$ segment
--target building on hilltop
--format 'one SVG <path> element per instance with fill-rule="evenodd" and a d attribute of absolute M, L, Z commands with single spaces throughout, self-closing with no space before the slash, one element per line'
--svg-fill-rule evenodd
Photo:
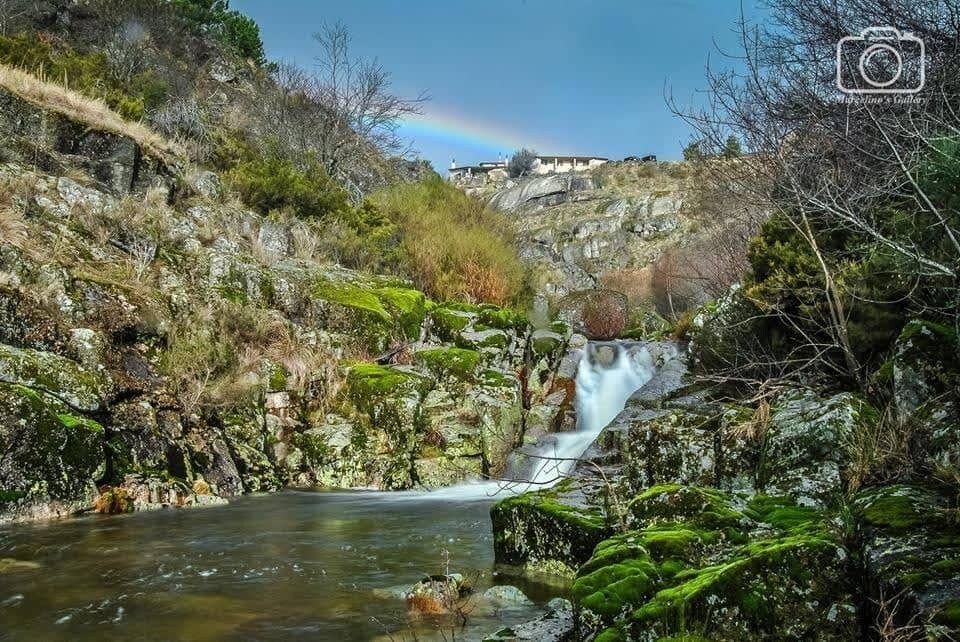
<path fill-rule="evenodd" d="M 502 158 L 495 161 L 485 161 L 475 165 L 458 166 L 454 158 L 448 172 L 449 180 L 456 183 L 468 183 L 474 185 L 505 179 L 507 175 L 508 160 Z M 574 156 L 538 155 L 530 173 L 537 175 L 583 171 L 589 170 L 600 166 L 608 162 L 608 158 L 596 156 Z"/>

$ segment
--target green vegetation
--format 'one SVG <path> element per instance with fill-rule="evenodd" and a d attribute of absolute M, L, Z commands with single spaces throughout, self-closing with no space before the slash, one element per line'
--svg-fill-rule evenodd
<path fill-rule="evenodd" d="M 26 70 L 39 76 L 64 85 L 91 97 L 101 99 L 127 120 L 138 120 L 143 118 L 148 110 L 158 107 L 166 98 L 168 90 L 167 83 L 150 71 L 142 71 L 133 75 L 127 82 L 121 82 L 111 71 L 106 55 L 101 51 L 79 53 L 66 44 L 41 39 L 34 33 L 25 33 L 13 36 L 0 36 L 0 63 Z"/>
<path fill-rule="evenodd" d="M 211 35 L 232 48 L 239 55 L 259 65 L 266 64 L 266 59 L 258 25 L 253 20 L 234 10 L 230 10 L 228 0 L 174 0 L 173 4 L 179 12 L 198 33 Z"/>
<path fill-rule="evenodd" d="M 325 220 L 351 207 L 345 191 L 327 175 L 323 166 L 315 161 L 310 161 L 305 168 L 298 168 L 293 162 L 274 155 L 260 157 L 255 156 L 237 163 L 224 175 L 227 184 L 238 193 L 245 203 L 265 215 L 274 212 L 289 212 L 301 218 Z"/>
<path fill-rule="evenodd" d="M 399 231 L 396 271 L 410 276 L 421 289 L 435 299 L 493 303 L 502 306 L 520 303 L 526 295 L 526 272 L 511 244 L 511 236 L 505 221 L 476 201 L 436 175 L 419 183 L 401 184 L 371 195 L 370 200 Z"/>

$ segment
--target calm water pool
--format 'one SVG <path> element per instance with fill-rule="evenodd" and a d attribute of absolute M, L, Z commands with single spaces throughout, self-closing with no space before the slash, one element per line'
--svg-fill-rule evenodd
<path fill-rule="evenodd" d="M 288 492 L 239 499 L 227 506 L 108 517 L 97 516 L 46 524 L 0 528 L 0 557 L 30 563 L 0 572 L 0 640 L 338 640 L 414 640 L 400 591 L 427 574 L 442 572 L 447 553 L 450 570 L 472 578 L 479 591 L 495 583 L 488 499 L 462 501 L 400 498 L 381 493 Z M 456 631 L 456 640 L 479 639 L 500 627 L 535 618 L 540 607 L 480 607 L 469 616 L 467 629 Z M 417 639 L 440 638 L 436 623 L 421 623 L 416 630 Z M 539 605 L 553 595 L 522 586 Z"/>

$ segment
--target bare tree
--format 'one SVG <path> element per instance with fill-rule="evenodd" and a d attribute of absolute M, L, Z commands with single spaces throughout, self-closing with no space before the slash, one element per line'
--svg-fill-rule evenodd
<path fill-rule="evenodd" d="M 768 4 L 775 23 L 764 29 L 740 19 L 741 68 L 709 73 L 708 104 L 702 109 L 676 109 L 697 131 L 697 137 L 715 154 L 720 154 L 730 135 L 736 135 L 746 147 L 759 153 L 723 163 L 727 178 L 758 205 L 783 218 L 807 244 L 819 267 L 825 318 L 813 319 L 803 313 L 775 310 L 785 324 L 797 330 L 821 360 L 835 362 L 850 376 L 862 381 L 864 374 L 850 336 L 851 309 L 863 299 L 846 277 L 846 266 L 867 256 L 880 256 L 891 271 L 885 301 L 906 303 L 912 312 L 948 320 L 960 330 L 960 214 L 924 180 L 931 163 L 956 164 L 956 142 L 960 137 L 960 74 L 960 1 L 934 0 L 919 5 L 909 0 L 770 0 Z M 843 36 L 857 35 L 870 25 L 894 25 L 923 39 L 926 45 L 926 85 L 908 100 L 850 98 L 837 90 L 837 43 Z"/>
<path fill-rule="evenodd" d="M 508 163 L 507 168 L 508 174 L 514 178 L 523 176 L 532 172 L 537 162 L 538 157 L 537 152 L 531 149 L 523 148 L 513 154 Z"/>
<path fill-rule="evenodd" d="M 402 98 L 392 92 L 390 75 L 377 59 L 367 60 L 351 57 L 349 32 L 341 22 L 325 25 L 313 36 L 320 47 L 320 54 L 316 59 L 318 71 L 315 88 L 319 102 L 327 111 L 317 144 L 320 158 L 330 175 L 341 180 L 349 178 L 350 173 L 370 161 L 372 152 L 390 156 L 402 155 L 409 150 L 398 132 L 403 119 L 421 112 L 421 106 L 428 98 L 422 93 L 413 99 Z"/>

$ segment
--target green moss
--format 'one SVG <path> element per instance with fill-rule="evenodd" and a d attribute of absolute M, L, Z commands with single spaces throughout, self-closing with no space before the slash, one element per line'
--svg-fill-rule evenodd
<path fill-rule="evenodd" d="M 922 524 L 925 518 L 923 512 L 917 508 L 920 499 L 912 488 L 904 486 L 892 486 L 875 492 L 862 504 L 861 515 L 866 522 L 874 526 L 898 530 L 907 529 Z"/>
<path fill-rule="evenodd" d="M 594 642 L 624 642 L 626 638 L 623 635 L 621 631 L 612 627 L 604 630 L 594 639 Z"/>
<path fill-rule="evenodd" d="M 317 298 L 371 313 L 381 320 L 388 323 L 392 322 L 393 318 L 386 310 L 377 294 L 373 291 L 348 282 L 319 281 L 312 287 L 312 294 Z"/>
<path fill-rule="evenodd" d="M 439 376 L 451 375 L 462 380 L 472 380 L 482 358 L 481 354 L 473 350 L 452 347 L 450 348 L 438 348 L 418 351 L 415 355 L 415 359 L 433 372 Z"/>
<path fill-rule="evenodd" d="M 822 514 L 814 508 L 797 506 L 791 498 L 785 497 L 775 497 L 763 495 L 757 495 L 750 500 L 744 514 L 756 521 L 769 524 L 779 529 L 788 530 L 811 524 L 816 524 L 822 521 Z"/>
<path fill-rule="evenodd" d="M 288 373 L 284 367 L 280 365 L 275 365 L 272 370 L 269 377 L 268 385 L 271 392 L 277 392 L 286 390 L 288 381 Z"/>
<path fill-rule="evenodd" d="M 715 489 L 675 484 L 661 484 L 649 488 L 635 497 L 628 505 L 628 511 L 638 520 L 643 523 L 656 523 L 657 521 L 683 519 L 701 527 L 720 529 L 737 526 L 744 520 L 744 515 L 730 506 L 732 498 L 727 494 Z"/>
<path fill-rule="evenodd" d="M 960 625 L 960 599 L 956 599 L 946 602 L 937 613 L 934 619 L 939 623 L 954 627 Z"/>
<path fill-rule="evenodd" d="M 358 363 L 351 366 L 347 378 L 347 385 L 350 397 L 357 409 L 380 416 L 383 408 L 403 403 L 400 399 L 412 394 L 423 395 L 431 385 L 430 379 L 417 373 L 368 363 Z M 400 421 L 400 417 L 392 417 L 393 421 Z M 371 420 L 376 420 L 377 416 L 372 416 Z"/>
<path fill-rule="evenodd" d="M 384 306 L 398 322 L 407 338 L 418 338 L 420 330 L 427 313 L 427 299 L 423 293 L 415 289 L 399 287 L 385 287 L 374 290 Z"/>
<path fill-rule="evenodd" d="M 98 375 L 83 368 L 73 361 L 52 353 L 17 348 L 0 344 L 0 379 L 34 389 L 50 393 L 74 407 L 84 411 L 94 411 L 99 409 L 107 383 Z"/>
<path fill-rule="evenodd" d="M 518 382 L 513 378 L 502 372 L 491 369 L 486 369 L 481 372 L 478 377 L 479 382 L 486 386 L 497 387 L 512 387 Z"/>
<path fill-rule="evenodd" d="M 97 422 L 93 420 L 65 413 L 57 416 L 67 429 L 73 429 L 78 428 L 88 430 L 100 434 L 104 434 L 104 427 Z"/>
<path fill-rule="evenodd" d="M 475 315 L 459 308 L 463 307 L 450 304 L 445 304 L 435 308 L 430 314 L 434 329 L 438 336 L 445 341 L 454 341 L 457 336 L 470 325 Z"/>
<path fill-rule="evenodd" d="M 522 331 L 528 326 L 528 320 L 524 314 L 507 308 L 500 308 L 493 306 L 482 306 L 479 312 L 478 322 L 484 326 L 504 330 L 511 330 Z"/>
<path fill-rule="evenodd" d="M 775 606 L 764 585 L 766 581 L 787 581 L 773 579 L 773 574 L 789 577 L 791 583 L 801 587 L 809 585 L 821 562 L 836 557 L 837 548 L 834 542 L 810 536 L 790 536 L 751 543 L 739 549 L 734 558 L 728 562 L 686 571 L 676 577 L 677 585 L 660 590 L 648 603 L 633 611 L 633 618 L 641 627 L 645 623 L 658 622 L 672 630 L 681 631 L 709 621 L 709 612 L 720 602 L 726 604 L 725 608 L 736 607 L 753 628 L 769 631 L 775 624 Z"/>

